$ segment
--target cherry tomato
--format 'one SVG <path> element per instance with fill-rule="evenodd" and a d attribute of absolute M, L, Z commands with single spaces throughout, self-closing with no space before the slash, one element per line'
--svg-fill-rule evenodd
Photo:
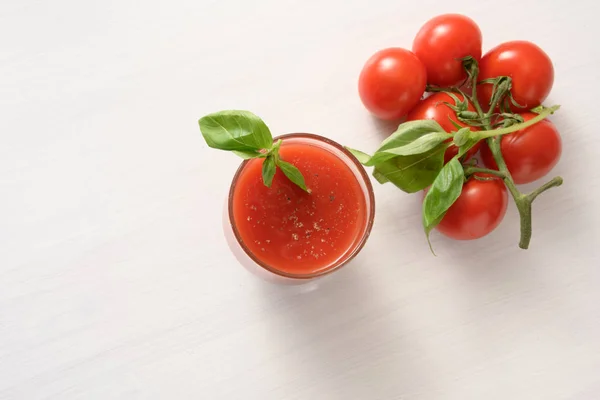
<path fill-rule="evenodd" d="M 423 25 L 414 40 L 412 50 L 426 67 L 428 83 L 444 87 L 454 85 L 467 78 L 460 59 L 470 55 L 479 62 L 482 52 L 482 37 L 480 29 L 474 21 L 464 15 L 456 14 L 445 14 L 433 18 Z"/>
<path fill-rule="evenodd" d="M 559 132 L 549 120 L 542 120 L 534 125 L 519 131 L 503 136 L 500 143 L 501 152 L 515 183 L 524 184 L 532 182 L 543 177 L 558 163 L 562 150 L 562 144 Z M 481 159 L 488 168 L 497 169 L 496 163 L 489 148 L 486 144 L 481 147 Z M 528 112 L 520 114 L 525 121 L 534 118 L 537 114 Z"/>
<path fill-rule="evenodd" d="M 436 93 L 422 100 L 411 110 L 407 116 L 407 121 L 420 120 L 426 119 L 430 120 L 434 120 L 439 123 L 442 128 L 447 132 L 453 132 L 458 130 L 451 122 L 450 118 L 463 127 L 468 126 L 458 120 L 456 113 L 445 103 L 454 104 L 456 103 L 447 93 Z M 458 148 L 452 144 L 446 151 L 444 155 L 444 162 L 446 163 L 452 159 L 458 152 Z M 481 143 L 477 143 L 474 147 L 465 154 L 465 159 L 468 159 L 475 155 L 479 149 Z M 469 102 L 467 110 L 475 112 L 475 108 Z M 464 101 L 464 97 L 457 93 L 459 100 Z M 479 130 L 477 127 L 469 127 L 474 131 Z"/>
<path fill-rule="evenodd" d="M 508 193 L 503 181 L 499 178 L 488 175 L 481 176 L 489 180 L 479 180 L 472 176 L 464 184 L 461 194 L 454 204 L 450 207 L 436 229 L 446 236 L 458 240 L 468 240 L 481 238 L 494 230 L 501 222 L 506 212 L 508 201 Z"/>
<path fill-rule="evenodd" d="M 413 108 L 423 95 L 426 84 L 426 70 L 421 61 L 410 51 L 400 48 L 388 48 L 375 53 L 366 63 L 361 72 L 359 79 L 359 92 L 362 102 L 369 111 L 381 119 L 391 120 L 403 117 Z"/>
<path fill-rule="evenodd" d="M 499 45 L 485 54 L 481 60 L 479 80 L 487 79 L 502 76 L 508 76 L 512 78 L 512 86 L 511 93 L 514 100 L 525 109 L 530 109 L 542 104 L 550 92 L 554 82 L 554 72 L 552 61 L 544 51 L 533 43 L 525 41 L 511 41 Z M 489 104 L 492 94 L 493 84 L 483 84 L 478 86 L 480 102 L 485 108 L 489 108 Z M 518 109 L 512 105 L 511 109 Z"/>

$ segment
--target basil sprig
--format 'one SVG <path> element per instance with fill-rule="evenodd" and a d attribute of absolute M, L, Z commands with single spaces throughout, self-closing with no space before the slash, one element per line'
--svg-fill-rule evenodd
<path fill-rule="evenodd" d="M 431 185 L 443 166 L 445 149 L 449 146 L 446 142 L 450 137 L 436 121 L 430 120 L 407 121 L 400 125 L 394 133 L 382 142 L 380 146 L 372 156 L 354 149 L 347 148 L 363 165 L 374 167 L 373 176 L 381 183 L 390 182 L 407 193 L 413 193 L 421 190 Z"/>
<path fill-rule="evenodd" d="M 382 142 L 380 146 L 372 156 L 354 149 L 348 149 L 363 165 L 374 167 L 373 176 L 380 184 L 390 182 L 404 191 L 410 193 L 416 192 L 429 187 L 423 203 L 422 216 L 424 229 L 428 240 L 431 230 L 440 223 L 446 212 L 461 194 L 464 177 L 464 170 L 458 158 L 474 145 L 477 140 L 468 128 L 460 129 L 454 136 L 454 142 L 448 143 L 453 138 L 434 120 L 420 120 L 402 123 L 393 134 Z M 459 148 L 460 155 L 444 165 L 444 155 L 446 150 L 451 143 Z"/>
<path fill-rule="evenodd" d="M 199 119 L 200 130 L 208 146 L 213 148 L 232 152 L 244 159 L 265 158 L 262 169 L 262 176 L 265 186 L 270 187 L 277 168 L 281 170 L 289 180 L 304 190 L 308 192 L 303 175 L 294 165 L 282 160 L 279 155 L 281 140 L 274 143 L 272 135 L 269 129 L 262 119 L 249 111 L 237 110 L 226 110 L 206 115 Z"/>

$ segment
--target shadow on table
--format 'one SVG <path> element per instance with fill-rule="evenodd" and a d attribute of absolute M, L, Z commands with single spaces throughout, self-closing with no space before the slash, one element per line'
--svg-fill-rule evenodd
<path fill-rule="evenodd" d="M 401 393 L 405 394 L 411 385 L 425 385 L 430 376 L 426 368 L 426 359 L 419 344 L 411 341 L 402 320 L 402 313 L 397 313 L 398 304 L 377 290 L 376 280 L 381 277 L 368 272 L 368 266 L 354 260 L 352 264 L 337 272 L 320 280 L 296 287 L 276 286 L 266 283 L 259 283 L 263 289 L 265 306 L 272 313 L 266 322 L 272 344 L 281 355 L 280 366 L 286 370 L 285 376 L 293 377 L 293 389 L 287 384 L 275 390 L 290 390 L 304 398 L 364 398 L 374 399 L 373 393 L 386 393 L 388 398 L 394 398 Z"/>
<path fill-rule="evenodd" d="M 371 115 L 371 120 L 373 125 L 377 131 L 382 140 L 386 138 L 392 134 L 398 127 L 402 122 L 406 122 L 404 118 L 400 119 L 392 120 L 391 121 L 378 119 L 377 117 Z"/>

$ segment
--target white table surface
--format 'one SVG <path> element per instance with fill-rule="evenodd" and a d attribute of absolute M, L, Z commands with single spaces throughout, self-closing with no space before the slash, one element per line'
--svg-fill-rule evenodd
<path fill-rule="evenodd" d="M 411 399 L 497 399 L 600 399 L 600 200 L 600 133 L 598 129 L 599 31 L 595 1 L 456 1 L 332 0 L 209 1 L 205 0 L 140 1 L 2 0 L 0 8 L 0 399 Z M 502 225 L 490 236 L 475 242 L 453 242 L 435 234 L 433 240 L 438 256 L 431 256 L 420 227 L 419 200 L 390 186 L 376 186 L 377 214 L 373 234 L 359 257 L 345 269 L 317 283 L 301 287 L 282 287 L 263 282 L 239 267 L 226 245 L 221 229 L 221 210 L 238 158 L 206 148 L 197 127 L 197 117 L 224 108 L 248 108 L 263 117 L 275 133 L 304 131 L 322 134 L 351 146 L 370 151 L 392 129 L 368 116 L 357 97 L 356 79 L 364 61 L 376 50 L 389 46 L 410 46 L 417 29 L 429 17 L 451 11 L 467 13 L 478 22 L 484 34 L 484 50 L 505 40 L 529 39 L 543 47 L 555 62 L 556 80 L 548 103 L 564 105 L 553 119 L 564 138 L 564 154 L 554 172 L 563 176 L 566 184 L 541 196 L 534 205 L 534 236 L 530 251 L 519 250 L 516 209 L 511 206 Z M 511 16 L 500 19 L 500 6 L 505 5 Z"/>

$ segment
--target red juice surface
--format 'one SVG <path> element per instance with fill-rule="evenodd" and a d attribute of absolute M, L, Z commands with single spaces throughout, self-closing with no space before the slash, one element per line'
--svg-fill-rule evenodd
<path fill-rule="evenodd" d="M 326 269 L 340 259 L 360 241 L 367 222 L 367 214 L 365 196 L 360 184 L 352 170 L 336 155 L 325 149 L 312 144 L 283 141 L 279 154 L 282 159 L 295 165 L 302 173 L 311 192 L 307 193 L 294 184 L 277 168 L 271 187 L 267 189 L 262 180 L 262 159 L 250 160 L 238 177 L 233 196 L 233 218 L 242 242 L 257 259 L 279 271 L 298 274 L 310 274 Z"/>

